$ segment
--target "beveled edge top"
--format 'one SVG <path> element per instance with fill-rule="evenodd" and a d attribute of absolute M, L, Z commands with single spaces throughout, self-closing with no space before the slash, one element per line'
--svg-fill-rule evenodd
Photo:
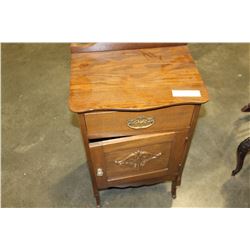
<path fill-rule="evenodd" d="M 68 102 L 70 111 L 80 114 L 82 113 L 101 112 L 115 111 L 124 112 L 138 112 L 149 111 L 159 109 L 161 109 L 174 106 L 187 105 L 200 105 L 205 103 L 209 101 L 208 97 L 205 101 L 193 101 L 169 103 L 165 105 L 160 105 L 147 107 L 141 108 L 100 108 L 80 110 L 72 109 L 72 107 L 70 103 L 70 99 Z"/>
<path fill-rule="evenodd" d="M 76 109 L 72 102 L 72 98 L 69 98 L 68 102 L 70 110 L 75 113 L 86 113 L 106 111 L 134 112 L 147 111 L 151 110 L 160 109 L 172 106 L 187 105 L 198 105 L 203 104 L 209 101 L 208 91 L 206 87 L 203 82 L 203 92 L 204 94 L 200 99 L 190 98 L 186 101 L 183 100 L 183 98 L 176 98 L 174 103 L 170 102 L 160 105 L 152 105 L 138 108 L 136 107 L 124 107 L 120 108 L 102 107 L 98 107 L 91 109 Z M 137 47 L 143 43 L 133 43 L 133 46 L 129 48 L 124 45 L 128 45 L 124 43 L 119 44 L 121 47 L 116 46 L 112 47 L 107 46 L 111 43 L 86 43 L 84 46 L 82 45 L 71 44 L 71 51 L 72 55 L 75 53 L 80 53 L 78 54 L 84 53 L 112 51 L 127 50 L 134 49 L 161 48 L 159 47 L 183 46 L 187 48 L 187 43 L 173 43 L 169 44 L 163 43 L 153 43 L 149 44 L 144 42 L 145 47 Z M 77 47 L 82 48 L 78 51 L 76 48 L 73 52 L 72 50 L 73 46 L 75 48 Z M 191 59 L 193 57 L 190 55 Z M 94 47 L 98 45 L 98 47 Z M 115 45 L 114 43 L 111 44 Z"/>

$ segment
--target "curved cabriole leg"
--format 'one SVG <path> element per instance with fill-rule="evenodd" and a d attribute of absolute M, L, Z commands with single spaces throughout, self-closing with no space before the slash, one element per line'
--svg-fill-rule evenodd
<path fill-rule="evenodd" d="M 172 197 L 174 200 L 176 197 L 176 192 L 177 180 L 173 180 L 175 181 L 172 181 L 171 191 Z"/>
<path fill-rule="evenodd" d="M 237 164 L 235 170 L 232 171 L 232 176 L 235 176 L 242 168 L 246 154 L 250 151 L 250 137 L 248 137 L 248 138 L 241 142 L 238 147 L 237 150 Z"/>

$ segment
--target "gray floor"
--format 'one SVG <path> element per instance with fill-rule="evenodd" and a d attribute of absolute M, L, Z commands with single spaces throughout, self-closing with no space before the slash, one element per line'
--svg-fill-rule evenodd
<path fill-rule="evenodd" d="M 68 44 L 2 44 L 2 207 L 95 207 L 83 146 L 81 140 L 77 117 L 69 111 L 67 104 L 69 84 L 70 53 Z M 101 199 L 104 207 L 250 207 L 250 156 L 246 157 L 245 163 L 242 171 L 235 178 L 230 175 L 236 164 L 235 151 L 240 141 L 249 136 L 249 128 L 250 114 L 240 112 L 241 107 L 250 101 L 249 63 L 250 59 L 250 46 L 246 44 L 190 44 L 190 49 L 209 91 L 210 101 L 203 106 L 184 171 L 182 184 L 177 191 L 177 200 L 172 200 L 170 194 L 170 183 L 164 183 L 151 186 L 136 188 L 106 190 L 101 192 Z"/>

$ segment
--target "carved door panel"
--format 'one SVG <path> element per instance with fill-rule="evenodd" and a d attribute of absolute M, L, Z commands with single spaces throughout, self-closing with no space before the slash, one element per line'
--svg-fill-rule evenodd
<path fill-rule="evenodd" d="M 111 186 L 116 186 L 124 183 L 127 184 L 146 179 L 177 175 L 178 170 L 175 163 L 176 161 L 174 155 L 176 140 L 176 132 L 171 132 L 169 133 L 163 133 L 143 135 L 134 136 L 108 140 L 91 143 L 89 144 L 93 167 L 96 174 L 96 178 L 98 187 L 103 188 Z"/>

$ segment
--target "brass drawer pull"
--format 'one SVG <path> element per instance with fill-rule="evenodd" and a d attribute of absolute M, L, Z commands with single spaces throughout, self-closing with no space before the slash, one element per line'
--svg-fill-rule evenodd
<path fill-rule="evenodd" d="M 140 116 L 134 119 L 129 119 L 127 122 L 128 127 L 132 128 L 133 129 L 140 129 L 147 128 L 153 125 L 155 121 L 153 117 L 148 117 Z"/>

